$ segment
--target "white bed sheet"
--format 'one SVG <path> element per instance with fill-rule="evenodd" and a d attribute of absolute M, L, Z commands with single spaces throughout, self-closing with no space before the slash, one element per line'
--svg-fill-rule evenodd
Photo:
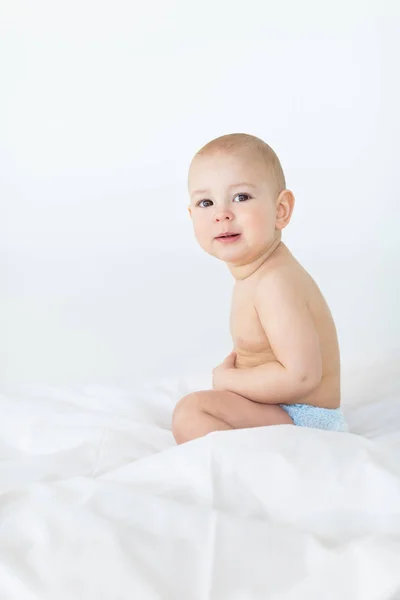
<path fill-rule="evenodd" d="M 0 399 L 0 600 L 153 600 L 215 600 L 316 599 L 367 600 L 395 599 L 400 591 L 400 403 L 398 383 L 392 372 L 389 386 L 375 379 L 381 395 L 346 404 L 345 411 L 353 434 L 344 434 L 283 426 L 214 434 L 177 448 L 170 432 L 171 411 L 179 397 L 195 386 L 194 381 L 176 379 L 130 389 L 91 386 L 60 388 L 37 386 L 3 390 Z"/>

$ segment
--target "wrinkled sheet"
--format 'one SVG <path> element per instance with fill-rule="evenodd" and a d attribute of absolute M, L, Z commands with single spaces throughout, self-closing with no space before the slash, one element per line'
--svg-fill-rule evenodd
<path fill-rule="evenodd" d="M 30 387 L 3 391 L 0 397 L 0 600 L 184 600 L 347 599 L 374 600 L 400 598 L 400 397 L 387 395 L 345 410 L 352 432 L 347 434 L 283 426 L 217 433 L 177 448 L 170 430 L 171 412 L 177 400 L 188 390 L 181 381 L 126 390 L 92 386 L 69 388 Z"/>

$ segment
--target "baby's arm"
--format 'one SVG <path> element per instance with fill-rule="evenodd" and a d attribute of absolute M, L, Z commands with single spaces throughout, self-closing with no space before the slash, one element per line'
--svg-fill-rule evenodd
<path fill-rule="evenodd" d="M 241 369 L 232 368 L 224 370 L 214 385 L 215 389 L 222 389 L 234 392 L 254 401 L 271 404 L 288 403 L 295 403 L 315 389 L 321 381 L 322 373 L 322 361 L 318 335 L 302 293 L 292 281 L 289 273 L 273 273 L 259 283 L 256 299 L 256 308 L 260 320 L 275 356 L 277 360 L 256 367 Z"/>

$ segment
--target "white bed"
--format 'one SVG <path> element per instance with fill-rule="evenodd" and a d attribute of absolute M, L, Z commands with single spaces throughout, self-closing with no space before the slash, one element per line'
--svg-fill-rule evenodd
<path fill-rule="evenodd" d="M 0 433 L 0 600 L 128 600 L 301 599 L 395 599 L 400 591 L 400 388 L 396 362 L 346 377 L 345 411 L 352 431 L 351 435 L 282 426 L 215 434 L 176 448 L 170 430 L 171 411 L 179 396 L 195 386 L 194 380 L 172 379 L 130 389 L 98 387 L 60 387 L 30 386 L 2 389 Z"/>

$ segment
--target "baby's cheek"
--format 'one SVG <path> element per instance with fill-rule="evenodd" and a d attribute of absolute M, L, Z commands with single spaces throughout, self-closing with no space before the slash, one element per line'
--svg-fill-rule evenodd
<path fill-rule="evenodd" d="M 254 229 L 263 230 L 265 231 L 266 228 L 271 227 L 272 223 L 271 215 L 269 215 L 267 211 L 259 209 L 261 210 L 254 211 L 248 215 L 251 222 L 251 224 Z"/>
<path fill-rule="evenodd" d="M 245 215 L 243 215 L 243 223 L 246 228 L 252 231 L 256 231 L 263 228 L 264 224 L 265 218 L 264 214 L 260 211 L 256 211 L 252 210 L 254 211 L 249 212 Z"/>
<path fill-rule="evenodd" d="M 197 222 L 195 223 L 194 224 L 194 230 L 195 236 L 197 240 L 202 247 L 206 246 L 209 241 L 210 235 L 210 229 L 207 225 L 207 224 L 201 222 Z"/>

